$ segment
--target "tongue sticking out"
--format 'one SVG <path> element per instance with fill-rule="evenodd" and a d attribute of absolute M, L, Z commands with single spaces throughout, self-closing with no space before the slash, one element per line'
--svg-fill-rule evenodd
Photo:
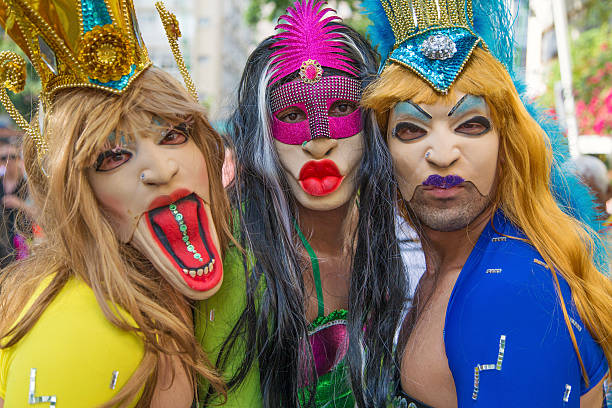
<path fill-rule="evenodd" d="M 147 219 L 150 229 L 160 248 L 170 259 L 187 284 L 194 290 L 206 291 L 215 287 L 222 275 L 222 263 L 217 261 L 219 257 L 218 252 L 211 238 L 208 218 L 202 200 L 193 193 L 169 205 L 151 210 L 147 214 Z"/>

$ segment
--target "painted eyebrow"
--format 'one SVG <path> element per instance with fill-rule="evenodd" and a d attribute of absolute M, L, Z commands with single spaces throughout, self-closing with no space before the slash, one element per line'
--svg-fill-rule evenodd
<path fill-rule="evenodd" d="M 400 112 L 403 113 L 407 113 L 412 114 L 416 117 L 428 122 L 433 117 L 424 110 L 417 104 L 409 100 L 407 101 L 397 103 L 394 109 L 397 113 L 398 108 L 408 108 L 408 112 Z"/>
<path fill-rule="evenodd" d="M 468 111 L 473 108 L 478 107 L 484 106 L 486 109 L 486 103 L 483 97 L 467 94 L 461 98 L 451 110 L 448 114 L 449 117 L 463 113 Z"/>

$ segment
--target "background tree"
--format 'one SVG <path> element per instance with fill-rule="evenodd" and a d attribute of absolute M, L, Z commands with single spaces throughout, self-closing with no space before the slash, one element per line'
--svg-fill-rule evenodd
<path fill-rule="evenodd" d="M 612 135 L 612 26 L 598 20 L 603 16 L 588 12 L 583 18 L 578 20 L 588 27 L 599 21 L 595 26 L 584 31 L 571 43 L 573 88 L 576 102 L 576 112 L 580 134 L 589 135 Z M 547 92 L 539 99 L 544 106 L 555 106 L 555 84 L 560 81 L 559 65 L 557 61 L 552 64 L 548 82 Z M 601 10 L 604 18 L 610 18 L 611 10 Z M 597 11 L 604 6 L 598 4 L 594 6 Z"/>

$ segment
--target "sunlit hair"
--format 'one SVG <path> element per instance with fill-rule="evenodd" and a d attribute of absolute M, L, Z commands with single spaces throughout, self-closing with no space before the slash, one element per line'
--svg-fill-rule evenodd
<path fill-rule="evenodd" d="M 598 271 L 593 261 L 593 241 L 586 226 L 561 210 L 551 193 L 550 174 L 553 157 L 548 136 L 526 110 L 509 75 L 502 64 L 486 51 L 476 47 L 473 55 L 447 95 L 440 95 L 422 79 L 411 71 L 401 66 L 394 64 L 386 69 L 378 80 L 367 89 L 362 102 L 364 106 L 375 110 L 381 129 L 387 129 L 389 113 L 397 102 L 410 100 L 418 104 L 433 104 L 440 102 L 451 105 L 456 101 L 455 91 L 483 97 L 489 106 L 493 122 L 500 135 L 500 146 L 498 172 L 498 183 L 493 205 L 494 210 L 501 209 L 509 220 L 523 230 L 529 241 L 543 257 L 553 274 L 559 295 L 561 295 L 555 269 L 565 278 L 571 288 L 573 299 L 580 315 L 595 340 L 602 346 L 609 364 L 612 364 L 612 315 L 609 308 L 612 303 L 612 282 Z M 561 302 L 565 320 L 582 368 L 584 379 L 589 383 L 564 303 Z"/>
<path fill-rule="evenodd" d="M 212 217 L 219 235 L 221 249 L 225 248 L 230 234 L 228 228 L 229 205 L 220 178 L 224 149 L 221 139 L 208 123 L 202 107 L 195 103 L 183 86 L 162 70 L 150 67 L 119 97 L 93 89 L 71 89 L 59 95 L 45 121 L 44 132 L 49 142 L 49 150 L 44 162 L 44 175 L 37 159 L 35 146 L 31 138 L 25 138 L 23 149 L 30 193 L 40 212 L 38 222 L 44 232 L 44 238 L 35 246 L 31 257 L 13 265 L 1 273 L 0 336 L 2 349 L 13 346 L 28 333 L 54 298 L 71 278 L 81 279 L 93 289 L 100 308 L 108 320 L 120 329 L 137 333 L 145 342 L 143 360 L 126 384 L 105 407 L 123 405 L 135 399 L 145 386 L 137 407 L 149 407 L 156 383 L 160 358 L 165 355 L 178 356 L 195 388 L 197 374 L 201 376 L 220 392 L 224 393 L 224 385 L 212 368 L 189 324 L 190 302 L 168 283 L 141 254 L 128 244 L 121 244 L 100 208 L 86 176 L 86 170 L 91 167 L 111 133 L 131 135 L 151 127 L 153 116 L 158 117 L 169 123 L 178 124 L 190 116 L 193 120 L 191 137 L 206 159 L 210 183 Z M 54 275 L 53 280 L 23 317 L 15 324 L 17 317 L 37 286 L 49 275 Z M 123 309 L 135 320 L 136 327 L 118 312 L 117 306 Z"/>

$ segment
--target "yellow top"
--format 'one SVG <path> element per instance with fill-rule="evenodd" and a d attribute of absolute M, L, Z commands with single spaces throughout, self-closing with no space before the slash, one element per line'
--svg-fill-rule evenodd
<path fill-rule="evenodd" d="M 92 289 L 79 279 L 70 280 L 43 312 L 38 321 L 32 328 L 15 346 L 0 351 L 0 398 L 4 398 L 4 406 L 14 408 L 38 406 L 64 408 L 77 408 L 98 406 L 112 398 L 125 384 L 140 363 L 144 354 L 144 342 L 135 334 L 124 331 L 111 324 L 100 309 Z M 52 280 L 53 276 L 42 281 L 24 309 L 23 315 Z M 121 310 L 130 323 L 134 323 L 127 313 Z"/>

